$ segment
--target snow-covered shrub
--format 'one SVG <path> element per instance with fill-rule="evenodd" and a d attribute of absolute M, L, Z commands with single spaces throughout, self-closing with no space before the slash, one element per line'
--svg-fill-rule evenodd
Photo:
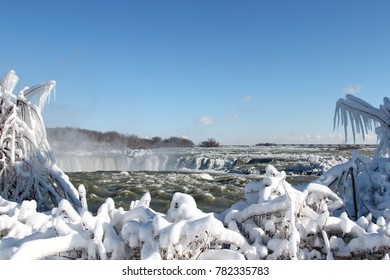
<path fill-rule="evenodd" d="M 364 139 L 365 134 L 370 130 L 374 130 L 378 137 L 379 143 L 373 159 L 365 157 L 355 152 L 352 157 L 348 162 L 335 166 L 315 181 L 331 188 L 343 198 L 346 210 L 349 216 L 357 220 L 360 216 L 371 214 L 376 219 L 384 215 L 389 217 L 390 213 L 390 157 L 390 100 L 386 96 L 383 100 L 383 104 L 376 108 L 364 101 L 352 95 L 347 95 L 345 99 L 341 99 L 337 102 L 334 123 L 338 125 L 343 124 L 347 140 L 348 125 L 351 125 L 354 141 L 356 138 L 356 133 L 361 133 Z"/>
<path fill-rule="evenodd" d="M 35 199 L 39 211 L 50 209 L 65 197 L 75 206 L 79 206 L 78 194 L 66 175 L 56 165 L 49 145 L 46 139 L 45 127 L 42 119 L 41 112 L 47 99 L 55 86 L 55 82 L 51 81 L 34 86 L 30 88 L 26 87 L 17 95 L 13 94 L 18 78 L 14 71 L 9 71 L 0 81 L 0 194 L 3 198 L 21 203 L 24 199 Z"/>
<path fill-rule="evenodd" d="M 121 208 L 116 209 L 112 199 L 108 199 L 101 206 L 95 216 L 85 208 L 77 212 L 66 199 L 61 200 L 58 207 L 52 209 L 51 213 L 35 213 L 35 201 L 25 201 L 20 204 L 1 199 L 0 204 L 0 230 L 1 234 L 0 247 L 0 259 L 33 259 L 50 258 L 105 259 L 206 259 L 223 256 L 216 251 L 223 250 L 224 256 L 235 259 L 252 258 L 257 254 L 243 236 L 237 232 L 224 227 L 223 223 L 210 214 L 204 213 L 186 201 L 194 201 L 191 196 L 177 193 L 172 201 L 172 206 L 168 212 L 172 213 L 179 208 L 188 208 L 183 211 L 194 213 L 184 219 L 178 215 L 174 221 L 166 215 L 155 212 L 147 206 L 151 196 L 147 193 L 138 201 L 133 202 L 127 211 Z M 235 251 L 222 247 L 225 243 L 235 247 Z M 180 206 L 176 207 L 179 200 Z"/>
<path fill-rule="evenodd" d="M 262 181 L 248 184 L 246 190 L 246 202 L 239 202 L 223 214 L 225 225 L 233 225 L 248 239 L 248 243 L 256 249 L 261 258 L 272 259 L 320 259 L 383 258 L 388 252 L 390 223 L 387 217 L 381 217 L 375 222 L 370 213 L 367 217 L 363 217 L 357 222 L 352 221 L 343 210 L 343 202 L 340 197 L 326 186 L 316 183 L 312 183 L 295 188 L 286 182 L 284 172 L 279 172 L 269 165 L 266 169 L 266 176 Z"/>
<path fill-rule="evenodd" d="M 351 218 L 356 220 L 361 216 L 371 214 L 376 219 L 382 216 L 390 217 L 390 162 L 388 158 L 377 158 L 371 159 L 363 156 L 358 153 L 353 153 L 352 158 L 345 163 L 335 166 L 314 181 L 317 183 L 327 186 L 343 198 L 345 210 Z"/>

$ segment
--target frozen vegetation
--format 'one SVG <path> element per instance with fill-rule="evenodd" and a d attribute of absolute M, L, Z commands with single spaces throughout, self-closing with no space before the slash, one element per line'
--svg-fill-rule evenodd
<path fill-rule="evenodd" d="M 13 91 L 19 79 L 14 71 L 9 71 L 0 81 L 0 194 L 3 198 L 20 203 L 26 199 L 35 199 L 38 210 L 47 210 L 53 207 L 63 198 L 68 199 L 76 208 L 80 205 L 77 192 L 62 170 L 55 164 L 50 147 L 47 141 L 45 127 L 42 118 L 41 113 L 46 101 L 55 87 L 55 82 L 51 81 L 31 87 L 24 87 L 16 96 Z"/>
<path fill-rule="evenodd" d="M 123 259 L 145 259 L 149 260 L 172 259 L 200 260 L 209 259 L 255 260 L 266 259 L 387 259 L 390 246 L 390 201 L 389 180 L 390 164 L 388 158 L 389 143 L 388 130 L 389 103 L 387 98 L 378 110 L 358 98 L 348 96 L 337 104 L 338 117 L 345 127 L 349 120 L 353 127 L 353 134 L 375 127 L 380 139 L 377 153 L 373 159 L 356 154 L 349 161 L 332 167 L 314 182 L 294 187 L 286 181 L 286 172 L 277 170 L 273 165 L 267 165 L 262 179 L 245 184 L 245 197 L 221 213 L 206 213 L 200 210 L 193 196 L 179 192 L 174 194 L 168 210 L 163 214 L 150 208 L 151 196 L 148 192 L 126 207 L 117 207 L 113 199 L 108 197 L 100 206 L 96 214 L 89 210 L 85 186 L 80 184 L 76 193 L 70 182 L 61 186 L 60 182 L 68 182 L 64 173 L 57 168 L 56 176 L 52 175 L 54 160 L 49 160 L 50 149 L 46 142 L 40 114 L 43 104 L 42 99 L 38 98 L 38 107 L 21 94 L 17 98 L 11 94 L 17 76 L 11 71 L 1 82 L 1 102 L 8 105 L 2 108 L 2 138 L 9 139 L 2 143 L 2 166 L 5 171 L 1 173 L 3 185 L 0 200 L 0 259 Z M 42 159 L 46 163 L 28 177 L 35 182 L 44 182 L 38 190 L 53 193 L 54 187 L 65 190 L 55 195 L 53 206 L 45 212 L 38 205 L 45 202 L 46 196 L 14 196 L 14 190 L 19 190 L 19 194 L 37 187 L 24 184 L 27 174 L 20 172 L 19 162 L 31 161 L 29 157 Z M 17 109 L 13 109 L 19 99 L 23 100 L 27 111 L 34 109 L 38 118 L 32 119 L 32 129 L 25 123 L 27 118 L 18 118 Z M 27 136 L 33 149 L 19 151 L 22 145 L 17 140 Z M 16 124 L 8 124 L 6 112 L 15 110 Z M 47 91 L 37 97 L 48 96 Z M 36 143 L 46 143 L 43 147 Z"/>

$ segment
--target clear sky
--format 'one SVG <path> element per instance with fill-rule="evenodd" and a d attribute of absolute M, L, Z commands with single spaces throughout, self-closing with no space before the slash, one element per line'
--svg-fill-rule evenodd
<path fill-rule="evenodd" d="M 261 142 L 292 143 L 343 143 L 343 129 L 333 132 L 333 118 L 336 101 L 347 93 L 352 93 L 377 107 L 390 92 L 390 1 L 332 0 L 281 1 L 179 0 L 126 0 L 98 1 L 68 0 L 48 1 L 14 0 L 1 2 L 0 76 L 13 68 L 20 78 L 17 90 L 49 80 L 57 80 L 57 96 L 44 109 L 44 119 L 47 127 L 71 126 L 102 131 L 115 130 L 122 133 L 148 137 L 184 136 L 197 143 L 211 137 L 224 144 L 255 144 Z"/>

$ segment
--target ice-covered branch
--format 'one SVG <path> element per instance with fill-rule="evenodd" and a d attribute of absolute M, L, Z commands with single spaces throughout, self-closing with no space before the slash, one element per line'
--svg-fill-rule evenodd
<path fill-rule="evenodd" d="M 44 83 L 34 86 L 30 88 L 27 87 L 22 90 L 19 94 L 19 96 L 23 96 L 27 99 L 25 100 L 32 102 L 34 97 L 38 98 L 37 99 L 37 103 L 36 105 L 40 112 L 41 111 L 42 111 L 46 102 L 50 99 L 51 91 L 55 92 L 56 81 L 49 81 Z"/>
<path fill-rule="evenodd" d="M 356 134 L 361 133 L 364 140 L 369 130 L 374 131 L 378 135 L 379 143 L 376 154 L 376 156 L 381 156 L 388 157 L 390 153 L 390 133 L 389 129 L 390 125 L 390 100 L 386 96 L 383 101 L 384 104 L 376 108 L 363 100 L 352 95 L 347 94 L 345 99 L 339 99 L 336 105 L 334 120 L 334 128 L 341 125 L 344 126 L 345 138 L 347 142 L 348 129 L 349 123 L 351 126 L 354 143 L 356 140 Z"/>
<path fill-rule="evenodd" d="M 350 120 L 353 136 L 354 142 L 356 139 L 356 133 L 361 133 L 364 139 L 365 134 L 367 134 L 369 130 L 373 130 L 375 126 L 388 124 L 389 120 L 388 113 L 387 114 L 382 110 L 374 107 L 368 103 L 352 95 L 346 95 L 346 99 L 341 99 L 336 103 L 336 107 L 334 121 L 334 126 L 339 126 L 340 124 L 344 126 L 346 139 L 347 137 L 347 128 Z"/>
<path fill-rule="evenodd" d="M 66 198 L 76 207 L 81 207 L 77 191 L 64 173 L 56 165 L 49 145 L 46 138 L 46 132 L 41 113 L 44 104 L 55 87 L 55 82 L 51 81 L 28 88 L 23 89 L 17 96 L 13 94 L 18 78 L 14 71 L 9 71 L 0 82 L 0 194 L 3 198 L 21 203 L 24 199 L 35 199 L 40 211 L 49 209 L 58 204 L 61 199 Z M 38 104 L 33 104 L 35 97 Z"/>

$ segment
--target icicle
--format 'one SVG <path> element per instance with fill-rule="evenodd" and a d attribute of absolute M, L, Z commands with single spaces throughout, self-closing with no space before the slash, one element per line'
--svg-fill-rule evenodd
<path fill-rule="evenodd" d="M 341 99 L 337 102 L 334 120 L 334 126 L 339 126 L 340 124 L 344 126 L 344 131 L 346 140 L 347 142 L 347 137 L 348 117 L 350 120 L 354 138 L 356 142 L 355 133 L 360 131 L 364 140 L 366 132 L 373 129 L 373 124 L 376 125 L 380 124 L 383 125 L 387 125 L 389 122 L 389 112 L 382 109 L 383 108 L 378 109 L 372 106 L 368 103 L 352 95 L 346 95 L 346 99 Z M 388 104 L 388 100 L 384 100 L 384 103 Z M 340 121 L 335 121 L 341 119 L 341 124 Z"/>
<path fill-rule="evenodd" d="M 11 142 L 11 165 L 14 165 L 15 163 L 15 129 L 12 129 L 12 135 L 10 140 Z"/>
<path fill-rule="evenodd" d="M 356 141 L 356 135 L 355 124 L 355 120 L 353 112 L 349 111 L 347 111 L 348 114 L 351 121 L 351 126 L 353 135 L 353 139 L 355 143 Z M 364 135 L 363 136 L 364 138 Z"/>
<path fill-rule="evenodd" d="M 1 92 L 8 95 L 12 94 L 15 87 L 19 79 L 16 74 L 15 71 L 11 70 L 0 80 L 0 86 Z"/>
<path fill-rule="evenodd" d="M 38 100 L 36 105 L 40 111 L 41 113 L 43 109 L 46 102 L 47 101 L 49 101 L 52 90 L 55 94 L 55 90 L 56 82 L 54 81 L 50 81 L 25 89 L 22 93 L 22 94 L 30 103 L 35 96 Z"/>
<path fill-rule="evenodd" d="M 88 207 L 86 195 L 86 190 L 84 185 L 82 184 L 80 184 L 78 188 L 78 190 L 80 198 L 81 206 L 83 211 L 88 211 Z"/>
<path fill-rule="evenodd" d="M 347 113 L 348 111 L 344 109 L 342 110 L 343 118 L 343 123 L 342 123 L 344 126 L 345 138 L 346 138 L 345 140 L 347 141 L 347 137 L 348 119 Z"/>

